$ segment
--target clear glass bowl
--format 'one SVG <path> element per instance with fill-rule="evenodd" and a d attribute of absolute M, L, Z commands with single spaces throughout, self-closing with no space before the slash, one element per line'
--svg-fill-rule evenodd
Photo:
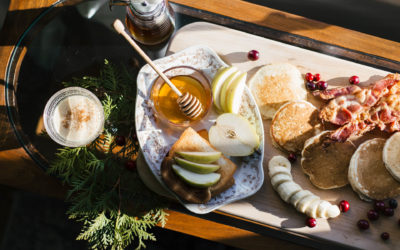
<path fill-rule="evenodd" d="M 104 124 L 104 112 L 103 107 L 99 99 L 91 92 L 83 88 L 79 87 L 69 87 L 61 90 L 57 92 L 50 98 L 45 107 L 43 117 L 45 128 L 48 135 L 56 142 L 64 146 L 73 147 L 78 147 L 87 145 L 93 141 L 102 133 Z M 67 98 L 77 96 L 88 98 L 88 103 L 93 104 L 93 115 L 97 116 L 97 120 L 93 129 L 88 130 L 88 133 L 85 133 L 85 136 L 80 136 L 79 139 L 67 139 L 68 135 L 64 136 L 57 130 L 56 126 L 55 121 L 59 114 L 56 114 L 58 105 L 62 102 Z M 68 120 L 64 120 L 57 125 L 62 126 Z M 87 116 L 83 118 L 85 119 L 95 119 L 91 117 L 90 118 L 85 114 Z M 68 129 L 71 125 L 68 125 Z"/>
<path fill-rule="evenodd" d="M 178 82 L 183 82 L 184 78 L 199 88 L 186 89 L 182 86 L 177 85 L 175 81 L 175 86 L 183 93 L 188 92 L 198 98 L 202 104 L 204 110 L 199 116 L 194 119 L 191 119 L 185 116 L 179 109 L 179 107 L 176 101 L 177 95 L 171 91 L 170 95 L 166 96 L 163 90 L 167 85 L 161 77 L 156 78 L 152 86 L 150 98 L 152 102 L 153 111 L 156 118 L 165 124 L 175 127 L 188 127 L 203 119 L 208 113 L 211 107 L 212 101 L 212 96 L 210 84 L 206 76 L 201 71 L 189 66 L 177 66 L 165 70 L 164 73 L 174 84 L 174 79 L 179 78 Z"/>

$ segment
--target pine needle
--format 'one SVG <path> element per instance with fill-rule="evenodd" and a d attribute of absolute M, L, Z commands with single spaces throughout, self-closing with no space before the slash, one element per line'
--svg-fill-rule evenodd
<path fill-rule="evenodd" d="M 165 200 L 148 189 L 141 180 L 136 171 L 127 170 L 124 165 L 127 160 L 135 159 L 138 153 L 139 147 L 134 130 L 136 89 L 133 77 L 134 73 L 121 66 L 116 67 L 105 59 L 104 67 L 100 72 L 99 77 L 87 76 L 80 78 L 75 78 L 70 82 L 63 82 L 65 87 L 77 86 L 89 89 L 100 98 L 104 108 L 105 120 L 104 133 L 90 145 L 86 147 L 71 148 L 65 147 L 58 150 L 55 160 L 51 163 L 48 173 L 60 177 L 65 185 L 70 187 L 66 199 L 71 205 L 67 212 L 68 218 L 83 222 L 83 227 L 76 240 L 87 240 L 92 249 L 123 249 L 132 244 L 136 244 L 137 249 L 144 248 L 146 240 L 156 241 L 155 236 L 148 231 L 158 224 L 165 226 L 167 215 L 164 210 L 167 204 Z M 118 147 L 114 141 L 116 135 L 125 135 L 127 143 L 122 147 Z"/>

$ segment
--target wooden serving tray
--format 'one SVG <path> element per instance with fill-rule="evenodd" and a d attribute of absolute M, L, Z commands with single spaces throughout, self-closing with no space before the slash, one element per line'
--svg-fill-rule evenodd
<path fill-rule="evenodd" d="M 232 203 L 218 210 L 281 230 L 321 240 L 332 241 L 346 246 L 367 249 L 392 249 L 400 247 L 400 243 L 396 238 L 399 228 L 396 217 L 399 212 L 395 210 L 395 216 L 389 217 L 381 216 L 380 220 L 370 223 L 370 229 L 361 232 L 357 226 L 357 220 L 366 218 L 367 213 L 372 207 L 372 203 L 362 202 L 349 185 L 343 188 L 328 190 L 322 190 L 314 187 L 303 173 L 298 159 L 291 169 L 295 182 L 324 199 L 334 204 L 338 204 L 342 199 L 350 202 L 350 210 L 331 220 L 319 219 L 316 227 L 310 228 L 305 226 L 306 215 L 299 213 L 290 205 L 282 201 L 278 195 L 272 188 L 268 174 L 268 162 L 272 156 L 279 154 L 287 156 L 272 146 L 269 133 L 270 121 L 264 121 L 265 147 L 264 169 L 265 179 L 263 186 L 257 193 L 249 198 Z M 359 75 L 363 87 L 387 75 L 389 72 L 290 45 L 249 34 L 221 26 L 203 22 L 196 22 L 179 29 L 170 43 L 167 54 L 173 53 L 194 45 L 201 44 L 208 46 L 216 51 L 222 59 L 244 71 L 248 71 L 250 79 L 259 67 L 266 64 L 277 62 L 288 62 L 298 67 L 303 75 L 307 72 L 320 73 L 323 80 L 327 81 L 330 87 L 348 84 L 348 78 L 353 75 Z M 253 49 L 258 50 L 260 54 L 260 59 L 256 61 L 247 60 L 247 52 Z M 380 236 L 381 232 L 390 232 L 392 239 L 387 241 L 381 240 Z M 309 94 L 309 100 L 318 107 L 322 104 Z M 360 139 L 360 141 L 373 137 L 383 135 L 375 134 L 370 134 Z"/>

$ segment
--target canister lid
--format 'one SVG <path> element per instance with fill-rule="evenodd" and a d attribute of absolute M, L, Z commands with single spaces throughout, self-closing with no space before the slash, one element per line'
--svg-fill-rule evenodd
<path fill-rule="evenodd" d="M 140 13 L 143 14 L 149 14 L 152 12 L 153 12 L 162 4 L 163 0 L 131 0 L 131 7 L 133 7 L 135 11 Z"/>

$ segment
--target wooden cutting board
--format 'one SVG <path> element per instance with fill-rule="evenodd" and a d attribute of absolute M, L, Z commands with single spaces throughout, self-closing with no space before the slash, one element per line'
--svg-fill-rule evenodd
<path fill-rule="evenodd" d="M 350 202 L 350 210 L 331 220 L 319 219 L 316 227 L 310 228 L 305 226 L 306 216 L 298 212 L 290 205 L 284 203 L 272 188 L 267 172 L 268 162 L 273 155 L 286 155 L 272 146 L 269 133 L 270 121 L 264 121 L 265 143 L 265 156 L 264 163 L 265 181 L 263 187 L 252 197 L 225 206 L 218 210 L 237 216 L 290 231 L 337 242 L 342 244 L 365 249 L 389 249 L 400 248 L 400 243 L 397 239 L 400 230 L 397 223 L 399 212 L 395 210 L 395 217 L 386 217 L 382 215 L 378 221 L 370 223 L 370 230 L 360 231 L 356 226 L 358 219 L 366 219 L 367 212 L 372 208 L 372 204 L 360 200 L 349 185 L 343 188 L 328 190 L 322 190 L 314 187 L 302 172 L 299 161 L 293 165 L 292 172 L 295 182 L 324 199 L 334 204 L 338 204 L 342 199 Z M 188 25 L 180 29 L 173 38 L 168 49 L 167 54 L 173 53 L 191 46 L 199 44 L 207 45 L 218 53 L 222 59 L 244 71 L 248 71 L 250 79 L 259 66 L 276 62 L 287 62 L 297 66 L 303 75 L 307 72 L 320 73 L 323 79 L 331 86 L 347 85 L 349 76 L 359 75 L 362 85 L 367 85 L 385 76 L 388 72 L 297 47 L 212 24 L 203 22 L 196 22 Z M 247 58 L 247 52 L 253 49 L 260 51 L 260 60 L 250 62 Z M 390 232 L 391 240 L 384 242 L 380 237 L 381 232 Z M 311 95 L 308 100 L 314 104 L 321 105 Z M 377 135 L 369 135 L 362 140 L 372 137 Z"/>

